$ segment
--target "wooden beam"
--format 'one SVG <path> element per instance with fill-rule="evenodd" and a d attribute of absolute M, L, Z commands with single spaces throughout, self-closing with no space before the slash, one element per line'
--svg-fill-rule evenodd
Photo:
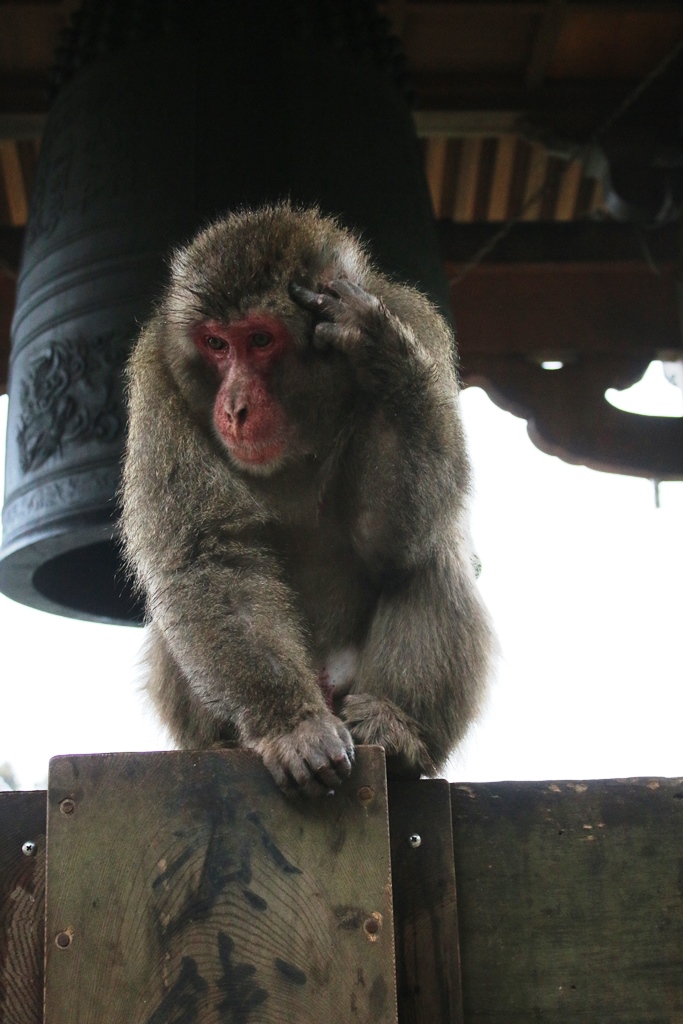
<path fill-rule="evenodd" d="M 11 226 L 21 226 L 26 223 L 28 215 L 28 200 L 25 183 L 18 150 L 17 141 L 0 139 L 0 178 L 4 180 L 6 198 L 8 204 Z"/>
<path fill-rule="evenodd" d="M 644 230 L 626 223 L 584 221 L 569 223 L 521 223 L 516 225 L 483 260 L 484 264 L 530 263 L 577 264 L 634 263 L 644 268 L 646 264 L 645 245 L 650 260 L 657 264 L 673 264 L 677 257 L 676 225 L 669 225 L 650 230 Z M 439 220 L 436 226 L 444 259 L 454 265 L 467 264 L 481 247 L 490 240 L 497 230 L 493 225 L 481 224 L 459 225 L 450 220 Z"/>
<path fill-rule="evenodd" d="M 582 161 L 574 159 L 567 164 L 561 176 L 554 215 L 557 221 L 571 221 L 575 214 L 579 192 L 584 170 Z"/>
<path fill-rule="evenodd" d="M 521 213 L 522 220 L 529 221 L 539 220 L 543 201 L 543 192 L 545 185 L 548 166 L 548 150 L 540 144 L 532 144 L 529 168 Z"/>
<path fill-rule="evenodd" d="M 602 183 L 599 179 L 594 179 L 592 191 L 589 203 L 589 213 L 593 214 L 603 209 L 605 200 L 604 191 Z"/>
<path fill-rule="evenodd" d="M 487 213 L 489 221 L 505 221 L 509 215 L 510 188 L 512 181 L 516 148 L 518 143 L 518 136 L 510 134 L 498 137 L 489 204 Z"/>
<path fill-rule="evenodd" d="M 413 116 L 418 137 L 444 136 L 454 138 L 458 138 L 471 135 L 489 137 L 514 132 L 523 114 L 523 111 L 489 110 L 417 110 Z"/>
<path fill-rule="evenodd" d="M 458 222 L 467 222 L 472 220 L 476 198 L 476 188 L 479 172 L 482 144 L 482 137 L 471 137 L 463 139 L 461 154 L 456 196 L 453 211 L 453 219 Z"/>
<path fill-rule="evenodd" d="M 425 133 L 430 124 L 442 124 L 446 129 L 450 122 L 458 129 L 458 118 L 462 118 L 463 134 L 471 124 L 473 133 L 483 133 L 490 111 L 503 130 L 513 130 L 522 118 L 529 120 L 559 135 L 580 140 L 589 138 L 593 131 L 610 115 L 637 84 L 636 79 L 559 81 L 549 80 L 530 91 L 517 76 L 464 74 L 454 72 L 411 69 L 411 78 L 420 99 L 421 110 L 416 113 L 417 123 L 425 125 Z M 642 104 L 628 113 L 634 124 L 641 117 L 646 122 L 651 115 Z M 675 100 L 670 89 L 664 100 L 673 108 Z M 480 132 L 475 117 L 477 113 L 484 123 Z M 512 118 L 512 124 L 503 117 L 507 113 Z M 442 120 L 437 121 L 437 111 Z"/>
<path fill-rule="evenodd" d="M 391 23 L 393 32 L 398 38 L 402 38 L 405 28 L 405 24 L 409 5 L 408 0 L 386 0 L 384 6 L 384 10 Z"/>
<path fill-rule="evenodd" d="M 594 10 L 598 12 L 612 9 L 619 12 L 668 13 L 680 13 L 680 4 L 675 0 L 580 0 L 580 2 L 572 2 L 572 6 L 588 11 Z M 521 15 L 537 14 L 543 16 L 548 5 L 548 0 L 476 0 L 468 0 L 466 5 L 468 10 L 474 12 L 478 17 L 499 13 L 508 14 L 511 8 Z M 408 14 L 419 14 L 423 12 L 434 14 L 451 10 L 458 5 L 456 0 L 408 0 L 406 6 Z M 387 13 L 391 8 L 392 0 L 384 0 L 378 7 Z"/>
<path fill-rule="evenodd" d="M 547 68 L 552 58 L 562 26 L 566 9 L 566 0 L 547 0 L 535 40 L 530 60 L 525 73 L 526 86 L 531 89 L 538 87 L 545 78 Z"/>
<path fill-rule="evenodd" d="M 432 206 L 435 218 L 443 214 L 442 207 L 448 140 L 445 135 L 428 138 L 425 162 L 425 171 L 432 202 Z"/>
<path fill-rule="evenodd" d="M 582 353 L 619 355 L 638 354 L 655 360 L 657 351 L 674 351 L 683 349 L 679 327 L 673 266 L 659 276 L 654 275 L 645 264 L 498 264 L 482 263 L 452 289 L 452 298 L 455 321 L 458 327 L 458 343 L 464 371 L 470 366 L 469 355 L 517 355 L 539 359 L 569 359 Z"/>
<path fill-rule="evenodd" d="M 465 383 L 481 386 L 498 406 L 527 420 L 529 434 L 537 447 L 568 462 L 604 471 L 665 480 L 683 480 L 683 419 L 637 416 L 614 409 L 604 397 L 608 388 L 624 389 L 640 379 L 652 359 L 683 359 L 675 265 L 675 226 L 652 233 L 646 240 L 628 225 L 579 223 L 539 224 L 519 224 L 478 265 L 471 258 L 493 234 L 479 225 L 440 225 L 445 250 L 454 255 L 469 251 L 469 258 L 449 265 L 454 320 L 457 326 L 461 376 Z M 549 360 L 560 361 L 561 368 L 550 372 L 542 367 Z M 647 245 L 651 256 L 647 261 L 642 245 Z"/>

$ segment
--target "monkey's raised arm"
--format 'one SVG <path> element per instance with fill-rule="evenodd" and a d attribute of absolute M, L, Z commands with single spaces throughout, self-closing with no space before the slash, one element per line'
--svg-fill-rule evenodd
<path fill-rule="evenodd" d="M 150 692 L 164 696 L 156 702 L 176 740 L 185 746 L 198 736 L 215 740 L 228 734 L 259 753 L 282 789 L 298 787 L 309 793 L 329 790 L 350 772 L 354 744 L 341 722 L 327 709 L 306 646 L 303 629 L 277 559 L 263 540 L 265 512 L 212 451 L 209 438 L 193 420 L 169 370 L 164 351 L 169 332 L 157 322 L 142 335 L 129 366 L 130 429 L 124 476 L 123 530 L 127 556 L 146 595 L 156 643 L 166 648 L 152 659 L 153 670 L 167 674 L 172 668 L 180 674 L 171 692 L 168 680 L 150 680 Z"/>

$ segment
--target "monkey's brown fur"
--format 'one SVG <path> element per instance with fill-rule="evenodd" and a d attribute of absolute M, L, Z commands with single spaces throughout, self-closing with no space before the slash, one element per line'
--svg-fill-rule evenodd
<path fill-rule="evenodd" d="M 348 772 L 352 753 L 347 727 L 356 743 L 381 743 L 399 768 L 431 774 L 441 768 L 477 713 L 486 684 L 493 643 L 487 615 L 478 596 L 468 544 L 466 514 L 470 472 L 459 414 L 451 331 L 429 301 L 416 290 L 391 281 L 373 268 L 356 238 L 316 212 L 283 205 L 238 213 L 210 226 L 174 258 L 170 286 L 135 347 L 129 370 L 130 424 L 123 493 L 123 532 L 128 560 L 148 601 L 148 688 L 161 717 L 180 746 L 199 748 L 234 740 L 259 752 L 281 786 L 323 792 Z M 211 422 L 218 386 L 197 354 L 191 331 L 202 321 L 235 323 L 255 310 L 277 317 L 293 340 L 294 350 L 266 380 L 275 402 L 296 430 L 296 443 L 279 463 L 254 470 L 239 464 Z M 326 705 L 324 680 L 338 662 L 341 682 Z"/>

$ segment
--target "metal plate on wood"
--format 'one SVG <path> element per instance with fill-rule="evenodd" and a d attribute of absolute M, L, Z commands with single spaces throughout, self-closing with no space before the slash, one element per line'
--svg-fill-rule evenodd
<path fill-rule="evenodd" d="M 0 793 L 0 1021 L 4 1024 L 38 1024 L 42 1021 L 45 871 L 45 821 L 46 793 L 42 791 Z"/>
<path fill-rule="evenodd" d="M 334 796 L 314 801 L 284 799 L 257 758 L 242 750 L 100 755 L 55 758 L 51 763 L 48 806 L 48 863 L 46 1024 L 198 1024 L 223 1021 L 238 1024 L 347 1024 L 351 1021 L 396 1024 L 396 1014 L 391 893 L 384 753 L 380 748 L 360 748 L 352 777 Z"/>
<path fill-rule="evenodd" d="M 683 1020 L 683 778 L 454 785 L 452 791 L 455 857 L 462 966 L 464 1013 L 467 1024 L 652 1024 L 677 1024 Z"/>

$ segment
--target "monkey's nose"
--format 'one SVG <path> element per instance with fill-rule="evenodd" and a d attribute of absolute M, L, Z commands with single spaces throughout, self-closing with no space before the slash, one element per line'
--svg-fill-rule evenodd
<path fill-rule="evenodd" d="M 238 427 L 244 426 L 248 415 L 248 408 L 246 404 L 243 404 L 231 410 L 227 410 L 227 416 L 228 422 Z"/>

